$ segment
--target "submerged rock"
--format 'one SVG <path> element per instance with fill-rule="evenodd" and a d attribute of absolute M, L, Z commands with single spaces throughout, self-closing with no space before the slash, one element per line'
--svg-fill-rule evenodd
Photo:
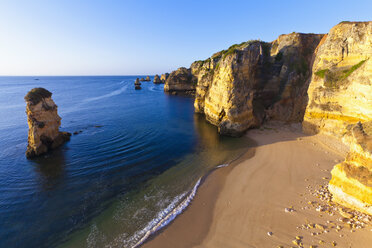
<path fill-rule="evenodd" d="M 35 88 L 29 91 L 25 97 L 26 104 L 26 111 L 29 129 L 28 134 L 28 144 L 26 154 L 27 159 L 38 156 L 58 147 L 70 139 L 71 134 L 67 132 L 60 132 L 59 128 L 61 124 L 61 119 L 57 112 L 57 106 L 51 98 L 52 93 L 43 88 Z"/>
<path fill-rule="evenodd" d="M 156 74 L 153 81 L 154 84 L 161 84 L 162 82 L 160 79 L 159 75 Z"/>

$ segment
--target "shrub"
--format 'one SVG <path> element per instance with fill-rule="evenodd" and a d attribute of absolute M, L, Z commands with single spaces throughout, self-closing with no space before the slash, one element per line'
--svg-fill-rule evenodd
<path fill-rule="evenodd" d="M 315 76 L 316 75 L 321 78 L 324 78 L 327 71 L 329 71 L 329 69 L 324 69 L 322 70 L 317 70 L 319 71 L 315 72 Z"/>
<path fill-rule="evenodd" d="M 30 90 L 24 98 L 26 102 L 30 102 L 33 105 L 35 105 L 40 102 L 43 98 L 47 98 L 51 97 L 52 93 L 47 90 L 43 88 L 35 88 L 31 90 Z"/>

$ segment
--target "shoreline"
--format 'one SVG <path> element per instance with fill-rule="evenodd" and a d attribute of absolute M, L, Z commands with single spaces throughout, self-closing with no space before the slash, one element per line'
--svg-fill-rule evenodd
<path fill-rule="evenodd" d="M 254 147 L 249 146 L 245 152 L 237 158 L 231 161 L 227 164 L 219 165 L 201 178 L 201 182 L 195 196 L 189 205 L 172 221 L 167 225 L 149 236 L 139 247 L 154 247 L 153 242 L 159 242 L 157 239 L 160 234 L 168 240 L 168 236 L 173 236 L 173 232 L 169 234 L 167 228 L 172 225 L 176 232 L 185 224 L 184 221 L 187 221 L 186 225 L 192 225 L 196 228 L 194 228 L 188 232 L 182 234 L 184 239 L 190 241 L 180 245 L 177 240 L 166 241 L 160 240 L 159 247 L 163 247 L 163 242 L 167 242 L 170 247 L 177 247 L 177 248 L 194 246 L 195 245 L 199 245 L 207 234 L 208 228 L 212 221 L 212 211 L 209 210 L 213 208 L 216 202 L 217 198 L 223 187 L 228 174 L 233 168 L 242 162 L 254 156 L 255 151 Z M 184 216 L 179 224 L 178 218 Z M 203 215 L 203 218 L 198 218 L 199 215 Z M 188 222 L 188 220 L 192 220 L 192 222 Z M 192 204 L 194 207 L 190 208 Z"/>
<path fill-rule="evenodd" d="M 338 226 L 339 213 L 329 215 L 317 212 L 309 203 L 322 204 L 313 192 L 319 187 L 327 185 L 330 178 L 330 172 L 336 161 L 343 159 L 343 155 L 347 150 L 341 143 L 327 136 L 322 135 L 308 136 L 302 133 L 299 124 L 287 125 L 276 123 L 267 123 L 263 128 L 249 131 L 247 137 L 257 142 L 254 148 L 249 148 L 248 152 L 226 167 L 218 168 L 209 174 L 199 188 L 195 197 L 187 209 L 168 225 L 148 239 L 141 247 L 156 248 L 176 247 L 180 248 L 195 247 L 282 247 L 293 246 L 297 236 L 301 237 L 300 242 L 307 246 L 321 247 L 332 246 L 332 242 L 339 247 L 355 247 L 359 248 L 368 247 L 372 240 L 370 225 L 363 229 L 351 230 L 343 226 L 339 231 L 326 225 L 332 223 Z M 327 228 L 324 230 L 303 230 L 300 225 L 314 223 Z M 286 208 L 295 210 L 289 213 L 285 211 Z"/>

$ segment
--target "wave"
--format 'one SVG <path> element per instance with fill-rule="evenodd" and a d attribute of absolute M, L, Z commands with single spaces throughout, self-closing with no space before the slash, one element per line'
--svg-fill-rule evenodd
<path fill-rule="evenodd" d="M 195 196 L 198 188 L 201 182 L 201 178 L 200 178 L 196 183 L 193 188 L 187 196 L 181 203 L 176 206 L 177 202 L 184 197 L 187 193 L 184 193 L 178 196 L 169 204 L 167 208 L 158 213 L 157 217 L 148 223 L 146 227 L 138 233 L 133 236 L 137 237 L 143 234 L 142 238 L 131 248 L 136 248 L 143 244 L 150 236 L 169 224 L 171 222 L 180 214 L 185 210 Z"/>
<path fill-rule="evenodd" d="M 229 166 L 229 165 L 227 162 L 226 164 L 222 164 L 217 166 L 216 168 L 220 168 Z"/>
<path fill-rule="evenodd" d="M 107 94 L 101 96 L 89 98 L 83 100 L 83 102 L 89 102 L 99 100 L 113 96 L 118 95 L 126 91 L 128 87 L 128 85 L 126 85 L 124 86 L 119 89 L 113 91 Z"/>

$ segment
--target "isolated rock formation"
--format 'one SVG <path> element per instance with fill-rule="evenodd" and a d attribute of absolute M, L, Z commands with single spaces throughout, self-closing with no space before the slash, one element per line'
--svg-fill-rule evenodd
<path fill-rule="evenodd" d="M 153 81 L 154 84 L 161 84 L 162 82 L 160 79 L 159 75 L 156 74 Z"/>
<path fill-rule="evenodd" d="M 197 81 L 196 79 L 191 72 L 191 70 L 184 67 L 182 67 L 172 72 L 169 76 L 165 83 L 164 87 L 164 91 L 170 93 L 174 92 L 183 93 L 191 93 L 195 91 L 195 89 Z"/>
<path fill-rule="evenodd" d="M 146 81 L 151 81 L 150 77 L 148 76 L 143 80 Z"/>
<path fill-rule="evenodd" d="M 29 129 L 28 134 L 28 144 L 26 154 L 26 158 L 31 158 L 45 153 L 61 145 L 70 139 L 71 134 L 67 132 L 60 132 L 59 128 L 61 124 L 61 119 L 58 115 L 57 110 L 57 106 L 51 98 L 52 93 L 43 88 L 34 88 L 25 95 L 25 100 L 27 104 L 26 111 Z"/>
<path fill-rule="evenodd" d="M 160 80 L 163 82 L 161 83 L 165 83 L 169 76 L 169 73 L 164 73 L 166 74 L 162 74 Z"/>
<path fill-rule="evenodd" d="M 141 88 L 141 85 L 140 80 L 138 77 L 135 81 L 134 86 L 135 84 L 135 89 L 138 90 L 142 89 Z"/>

